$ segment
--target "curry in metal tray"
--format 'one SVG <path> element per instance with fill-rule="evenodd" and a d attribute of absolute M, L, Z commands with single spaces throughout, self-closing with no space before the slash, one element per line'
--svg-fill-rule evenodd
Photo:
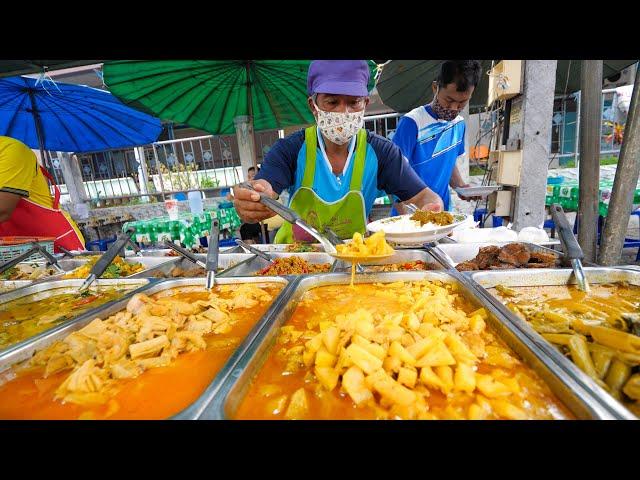
<path fill-rule="evenodd" d="M 509 308 L 525 320 L 539 333 L 610 394 L 636 415 L 640 417 L 640 287 L 623 283 L 591 285 L 591 292 L 586 294 L 574 286 L 544 286 L 508 288 L 500 285 L 489 291 L 503 300 Z"/>
<path fill-rule="evenodd" d="M 195 401 L 203 392 L 232 353 L 263 314 L 283 286 L 274 283 L 246 284 L 217 285 L 211 293 L 200 287 L 187 287 L 163 291 L 151 296 L 140 293 L 132 297 L 125 309 L 103 320 L 98 319 L 38 352 L 28 361 L 0 374 L 0 419 L 162 419 L 177 414 Z"/>
<path fill-rule="evenodd" d="M 522 362 L 487 326 L 487 313 L 483 308 L 477 309 L 461 295 L 456 285 L 433 281 L 418 281 L 378 284 L 335 285 L 315 288 L 305 293 L 290 319 L 280 330 L 276 342 L 234 414 L 238 419 L 556 419 L 572 417 L 534 371 Z"/>
<path fill-rule="evenodd" d="M 16 299 L 3 304 L 0 308 L 0 351 L 16 343 L 24 340 L 64 322 L 79 316 L 91 309 L 95 308 L 123 296 L 128 292 L 136 288 L 135 286 L 111 286 L 107 287 L 96 287 L 77 293 L 77 287 L 48 290 Z"/>

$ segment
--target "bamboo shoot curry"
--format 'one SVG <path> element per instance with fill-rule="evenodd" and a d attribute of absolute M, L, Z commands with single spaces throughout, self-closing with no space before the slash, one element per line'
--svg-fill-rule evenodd
<path fill-rule="evenodd" d="M 278 283 L 250 284 L 217 285 L 210 293 L 201 287 L 190 287 L 164 291 L 150 297 L 141 293 L 132 297 L 124 310 L 103 320 L 98 319 L 38 352 L 28 361 L 0 374 L 0 419 L 163 419 L 178 413 L 195 401 L 211 382 L 229 357 L 266 310 L 281 288 Z"/>

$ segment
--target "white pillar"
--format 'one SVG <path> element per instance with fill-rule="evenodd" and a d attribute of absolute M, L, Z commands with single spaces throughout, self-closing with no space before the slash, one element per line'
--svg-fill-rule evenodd
<path fill-rule="evenodd" d="M 551 141 L 551 132 L 557 60 L 526 60 L 524 70 L 524 83 L 521 101 L 521 112 L 519 120 L 514 119 L 514 110 L 512 105 L 509 140 L 520 139 L 523 158 L 520 176 L 520 185 L 515 191 L 515 199 L 512 220 L 516 232 L 527 226 L 541 227 L 545 219 L 545 201 L 549 153 Z"/>
<path fill-rule="evenodd" d="M 234 120 L 241 166 L 244 180 L 248 179 L 248 168 L 256 166 L 255 155 L 255 143 L 253 131 L 253 125 L 250 116 L 237 116 Z"/>
<path fill-rule="evenodd" d="M 57 152 L 63 177 L 65 182 L 70 199 L 70 203 L 69 207 L 70 211 L 76 218 L 85 219 L 88 215 L 88 200 L 84 186 L 81 169 L 76 155 L 71 155 L 65 152 Z"/>
<path fill-rule="evenodd" d="M 146 160 L 144 153 L 144 147 L 134 147 L 134 153 L 136 160 L 139 164 L 138 171 L 138 176 L 140 193 L 144 194 L 148 193 L 148 184 L 149 180 L 147 167 Z M 142 196 L 141 200 L 146 203 L 150 201 L 148 196 Z"/>

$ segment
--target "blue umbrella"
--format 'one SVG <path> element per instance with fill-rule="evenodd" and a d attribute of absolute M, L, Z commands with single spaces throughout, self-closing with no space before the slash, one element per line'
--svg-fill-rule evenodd
<path fill-rule="evenodd" d="M 41 81 L 26 77 L 0 78 L 0 135 L 8 136 L 19 140 L 34 149 L 70 152 L 80 153 L 127 147 L 146 144 L 157 140 L 162 128 L 159 119 L 128 107 L 108 92 L 86 86 L 57 83 L 47 80 Z"/>

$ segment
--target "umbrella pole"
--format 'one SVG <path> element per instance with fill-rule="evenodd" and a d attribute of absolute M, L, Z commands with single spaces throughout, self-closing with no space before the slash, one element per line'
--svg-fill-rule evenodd
<path fill-rule="evenodd" d="M 41 160 L 44 164 L 45 168 L 47 167 L 44 146 L 44 136 L 43 134 L 40 116 L 36 106 L 35 97 L 32 89 L 29 89 L 28 92 L 30 100 L 32 113 L 33 114 L 37 137 L 38 137 L 39 148 L 41 156 Z"/>
<path fill-rule="evenodd" d="M 247 93 L 248 113 L 250 125 L 252 140 L 253 144 L 253 148 L 251 148 L 251 160 L 254 167 L 257 167 L 257 155 L 255 149 L 256 142 L 255 139 L 255 134 L 253 114 L 252 105 L 251 82 L 251 61 L 246 61 L 247 81 Z"/>
<path fill-rule="evenodd" d="M 625 238 L 633 205 L 634 190 L 637 184 L 640 173 L 640 163 L 638 159 L 640 152 L 640 74 L 636 73 L 636 75 L 623 142 L 619 158 L 609 205 L 608 213 L 602 234 L 601 247 L 598 257 L 598 265 L 611 266 L 616 264 L 620 261 Z"/>
<path fill-rule="evenodd" d="M 598 214 L 600 140 L 602 93 L 602 60 L 583 60 L 581 71 L 581 101 L 580 112 L 581 118 L 580 141 L 579 184 L 578 233 L 578 239 L 585 256 L 585 261 L 595 263 L 597 248 L 597 234 L 596 229 Z"/>

